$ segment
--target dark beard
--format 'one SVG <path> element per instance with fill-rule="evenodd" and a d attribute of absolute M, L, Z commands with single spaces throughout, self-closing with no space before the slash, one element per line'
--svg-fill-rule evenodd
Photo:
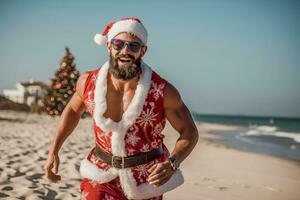
<path fill-rule="evenodd" d="M 129 80 L 140 74 L 141 74 L 142 70 L 141 69 L 141 57 L 140 57 L 134 61 L 134 62 L 131 66 L 124 68 L 120 68 L 118 64 L 118 59 L 121 57 L 128 57 L 132 59 L 134 59 L 134 57 L 130 55 L 117 55 L 115 56 L 117 57 L 113 58 L 110 53 L 109 60 L 110 65 L 109 70 L 113 75 L 115 78 L 123 80 Z"/>

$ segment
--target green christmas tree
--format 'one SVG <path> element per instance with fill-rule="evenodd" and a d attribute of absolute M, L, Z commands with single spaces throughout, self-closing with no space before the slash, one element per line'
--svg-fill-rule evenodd
<path fill-rule="evenodd" d="M 79 71 L 76 69 L 76 65 L 73 63 L 74 57 L 67 46 L 65 49 L 65 55 L 60 63 L 59 68 L 55 73 L 54 77 L 51 80 L 51 86 L 46 92 L 44 96 L 44 111 L 50 115 L 60 115 L 63 111 L 65 107 L 74 93 L 76 88 L 76 83 L 80 75 Z"/>

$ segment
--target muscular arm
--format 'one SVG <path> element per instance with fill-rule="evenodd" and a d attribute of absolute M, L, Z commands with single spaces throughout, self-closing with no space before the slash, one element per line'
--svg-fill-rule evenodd
<path fill-rule="evenodd" d="M 85 73 L 80 76 L 77 82 L 76 87 L 76 91 L 73 95 L 71 99 L 66 106 L 60 118 L 56 132 L 55 137 L 50 149 L 47 161 L 44 167 L 45 173 L 47 178 L 53 182 L 58 182 L 61 178 L 58 174 L 59 158 L 58 153 L 64 142 L 67 138 L 73 131 L 77 125 L 84 110 L 84 105 L 82 97 L 85 83 L 88 73 Z"/>
<path fill-rule="evenodd" d="M 58 153 L 62 145 L 66 139 L 73 131 L 77 125 L 80 119 L 80 118 L 84 111 L 84 107 L 83 98 L 82 100 L 84 85 L 85 81 L 88 74 L 86 73 L 80 76 L 77 82 L 76 87 L 76 91 L 64 109 L 59 121 L 58 126 L 56 131 L 56 135 L 51 149 L 53 153 Z"/>
<path fill-rule="evenodd" d="M 171 156 L 175 158 L 181 162 L 190 154 L 194 147 L 197 143 L 199 137 L 197 129 L 190 112 L 182 100 L 179 93 L 173 85 L 169 84 L 165 87 L 164 100 L 165 113 L 166 117 L 174 129 L 176 129 L 180 136 L 176 142 L 175 147 L 171 153 Z"/>
<path fill-rule="evenodd" d="M 168 120 L 173 127 L 180 135 L 171 154 L 171 156 L 175 158 L 181 162 L 189 155 L 197 143 L 199 137 L 197 129 L 190 112 L 182 100 L 179 93 L 173 85 L 167 84 L 164 91 L 164 109 L 165 115 Z M 164 161 L 164 162 L 154 165 L 148 170 L 150 174 L 148 178 L 149 183 L 154 185 L 159 186 L 167 182 L 174 173 L 168 161 Z"/>

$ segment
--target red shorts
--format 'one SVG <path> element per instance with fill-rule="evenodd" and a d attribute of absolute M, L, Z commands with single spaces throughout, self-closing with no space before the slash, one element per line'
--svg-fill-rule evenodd
<path fill-rule="evenodd" d="M 82 193 L 82 200 L 128 200 L 125 195 L 121 187 L 119 177 L 118 177 L 113 180 L 107 183 L 100 184 L 96 182 L 86 178 L 83 179 L 80 185 L 80 189 Z M 161 196 L 155 197 L 146 200 L 162 200 L 163 198 L 162 194 Z"/>

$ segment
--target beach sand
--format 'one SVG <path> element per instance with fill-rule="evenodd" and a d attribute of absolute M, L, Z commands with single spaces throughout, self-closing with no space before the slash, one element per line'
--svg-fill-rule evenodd
<path fill-rule="evenodd" d="M 164 195 L 167 200 L 195 199 L 204 200 L 254 200 L 300 200 L 300 162 L 292 160 L 265 155 L 242 151 L 214 143 L 214 139 L 223 139 L 210 133 L 215 130 L 237 130 L 241 127 L 199 122 L 197 125 L 200 135 L 199 143 L 189 157 L 182 163 L 181 168 L 185 177 L 185 184 L 174 190 Z M 0 198 L 7 199 L 80 199 L 79 185 L 81 180 L 78 170 L 80 161 L 86 156 L 94 144 L 92 125 L 92 118 L 81 119 L 79 124 L 72 134 L 67 140 L 60 151 L 60 159 L 59 174 L 63 177 L 59 183 L 51 183 L 44 176 L 43 167 L 46 161 L 49 148 L 54 136 L 59 117 L 53 118 L 49 116 L 10 111 L 0 111 L 0 166 Z M 171 151 L 178 136 L 177 132 L 168 124 L 163 132 L 166 136 L 165 141 Z"/>

